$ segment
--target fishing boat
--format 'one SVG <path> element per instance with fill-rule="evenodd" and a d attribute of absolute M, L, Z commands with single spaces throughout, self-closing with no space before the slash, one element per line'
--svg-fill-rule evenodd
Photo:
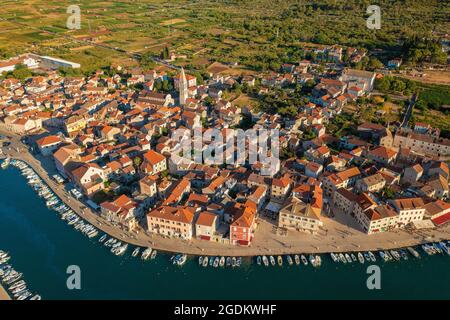
<path fill-rule="evenodd" d="M 151 260 L 155 259 L 157 254 L 157 250 L 153 250 L 151 253 L 150 258 Z"/>
<path fill-rule="evenodd" d="M 275 263 L 275 258 L 272 256 L 268 257 L 270 258 L 270 262 L 272 266 L 275 266 L 276 262 Z"/>
<path fill-rule="evenodd" d="M 262 260 L 261 256 L 257 256 L 256 262 L 257 260 L 257 265 L 261 265 L 262 261 Z"/>
<path fill-rule="evenodd" d="M 301 259 L 302 263 L 306 266 L 308 265 L 308 261 L 306 257 L 303 255 L 301 255 Z"/>
<path fill-rule="evenodd" d="M 364 262 L 364 257 L 362 253 L 360 252 L 358 252 L 357 256 L 360 263 L 363 264 L 364 264 L 365 260 Z"/>
<path fill-rule="evenodd" d="M 356 256 L 352 253 L 350 255 L 353 262 L 356 262 L 357 260 Z"/>
<path fill-rule="evenodd" d="M 347 253 L 343 256 L 345 256 L 346 260 L 348 263 L 352 263 L 352 260 L 349 254 Z"/>
<path fill-rule="evenodd" d="M 413 248 L 411 247 L 407 247 L 407 249 L 410 253 L 412 255 L 416 258 L 420 258 L 420 254 Z"/>
<path fill-rule="evenodd" d="M 291 266 L 293 265 L 293 260 L 289 254 L 287 257 L 288 264 Z"/>
<path fill-rule="evenodd" d="M 149 259 L 151 252 L 152 254 L 152 248 L 149 247 L 145 249 L 141 256 L 142 259 L 144 260 L 148 260 L 148 257 Z"/>
<path fill-rule="evenodd" d="M 372 262 L 376 262 L 376 257 L 370 250 L 368 253 Z"/>
<path fill-rule="evenodd" d="M 399 253 L 395 250 L 390 250 L 390 253 L 395 260 L 398 261 L 402 258 L 401 257 Z"/>
<path fill-rule="evenodd" d="M 269 264 L 269 262 L 267 256 L 263 256 L 262 259 L 262 261 L 265 267 L 266 265 L 266 268 Z"/>
<path fill-rule="evenodd" d="M 132 257 L 136 257 L 139 253 L 140 252 L 140 248 L 138 247 L 136 247 L 132 253 Z"/>
<path fill-rule="evenodd" d="M 231 262 L 232 267 L 236 267 L 237 266 L 237 262 L 236 257 L 232 257 L 232 264 Z"/>
<path fill-rule="evenodd" d="M 202 266 L 205 267 L 209 266 L 208 265 L 208 259 L 209 261 L 208 257 L 204 257 L 202 262 Z"/>
<path fill-rule="evenodd" d="M 225 265 L 225 257 L 222 256 L 219 261 L 219 265 L 220 267 L 224 267 Z"/>
<path fill-rule="evenodd" d="M 203 261 L 203 257 L 201 255 L 198 260 L 198 264 L 201 266 Z"/>
<path fill-rule="evenodd" d="M 277 262 L 280 267 L 283 265 L 283 260 L 281 256 L 278 256 L 277 258 Z"/>
<path fill-rule="evenodd" d="M 339 256 L 339 259 L 342 263 L 346 264 L 347 262 L 347 261 L 343 253 L 341 253 L 337 256 Z"/>
<path fill-rule="evenodd" d="M 227 257 L 226 260 L 226 266 L 229 267 L 231 266 L 232 261 L 231 257 Z"/>
<path fill-rule="evenodd" d="M 299 255 L 296 254 L 294 257 L 295 262 L 297 266 L 300 265 L 300 259 Z"/>

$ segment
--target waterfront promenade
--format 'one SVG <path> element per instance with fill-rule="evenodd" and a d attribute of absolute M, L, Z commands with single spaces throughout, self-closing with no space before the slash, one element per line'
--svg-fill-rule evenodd
<path fill-rule="evenodd" d="M 5 300 L 11 300 L 11 299 L 4 288 L 0 285 L 0 301 Z"/>
<path fill-rule="evenodd" d="M 280 254 L 342 252 L 349 251 L 362 251 L 388 249 L 420 244 L 426 242 L 450 239 L 450 225 L 436 229 L 411 231 L 399 230 L 366 236 L 350 219 L 334 218 L 323 217 L 324 228 L 314 235 L 296 232 L 290 232 L 286 235 L 278 235 L 274 230 L 274 224 L 270 221 L 263 219 L 259 219 L 254 241 L 250 247 L 244 247 L 205 241 L 194 239 L 189 241 L 185 240 L 168 238 L 153 234 L 148 234 L 142 230 L 137 234 L 124 231 L 112 225 L 69 194 L 63 185 L 56 184 L 51 177 L 57 171 L 51 158 L 39 155 L 35 157 L 29 153 L 27 146 L 20 142 L 20 137 L 7 133 L 11 138 L 11 145 L 5 152 L 12 157 L 26 162 L 40 175 L 57 195 L 81 217 L 111 236 L 131 244 L 145 247 L 149 246 L 158 250 L 199 255 L 248 256 L 267 254 L 273 255 Z"/>

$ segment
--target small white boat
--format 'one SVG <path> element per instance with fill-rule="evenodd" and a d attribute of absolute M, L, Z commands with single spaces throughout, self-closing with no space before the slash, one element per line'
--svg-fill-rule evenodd
<path fill-rule="evenodd" d="M 294 257 L 294 258 L 296 265 L 300 265 L 300 259 L 299 255 L 296 254 Z"/>
<path fill-rule="evenodd" d="M 198 260 L 198 264 L 201 266 L 203 262 L 203 256 L 200 256 Z"/>
<path fill-rule="evenodd" d="M 357 260 L 356 256 L 352 253 L 350 255 L 353 262 L 356 262 Z"/>
<path fill-rule="evenodd" d="M 364 257 L 362 253 L 360 252 L 358 252 L 357 257 L 358 255 L 358 259 L 361 264 L 364 264 L 365 260 L 364 262 Z"/>
<path fill-rule="evenodd" d="M 140 248 L 138 247 L 136 247 L 132 253 L 132 257 L 136 257 L 139 253 L 140 252 Z"/>
<path fill-rule="evenodd" d="M 339 259 L 342 263 L 346 264 L 347 262 L 347 261 L 343 253 L 340 253 L 339 255 Z"/>
<path fill-rule="evenodd" d="M 368 253 L 372 262 L 376 262 L 376 258 L 374 254 L 370 251 Z"/>
<path fill-rule="evenodd" d="M 152 260 L 154 260 L 156 258 L 157 254 L 157 250 L 153 250 L 151 253 L 150 258 Z"/>
<path fill-rule="evenodd" d="M 330 253 L 331 259 L 332 257 L 333 262 L 335 262 L 335 263 L 339 261 L 339 259 L 334 253 Z"/>
<path fill-rule="evenodd" d="M 304 255 L 301 255 L 301 259 L 302 263 L 306 266 L 308 265 L 308 261 Z"/>
<path fill-rule="evenodd" d="M 225 257 L 222 256 L 219 261 L 219 265 L 220 267 L 224 267 L 225 263 Z"/>
<path fill-rule="evenodd" d="M 149 259 L 151 252 L 152 254 L 152 248 L 148 247 L 149 248 L 145 249 L 141 256 L 142 259 L 144 260 L 148 260 L 148 257 Z"/>
<path fill-rule="evenodd" d="M 266 265 L 266 268 L 269 264 L 269 262 L 267 256 L 263 256 L 262 259 L 262 261 L 265 267 Z"/>
<path fill-rule="evenodd" d="M 420 258 L 420 254 L 413 248 L 411 247 L 407 247 L 407 249 L 411 254 L 412 255 L 416 258 Z"/>
<path fill-rule="evenodd" d="M 205 267 L 209 266 L 208 265 L 208 257 L 204 257 L 202 262 L 202 266 Z"/>
<path fill-rule="evenodd" d="M 347 253 L 343 256 L 345 256 L 346 260 L 348 263 L 352 263 L 352 260 L 349 254 Z"/>
<path fill-rule="evenodd" d="M 269 257 L 271 265 L 274 266 L 276 265 L 275 258 L 272 256 Z"/>
<path fill-rule="evenodd" d="M 178 266 L 183 266 L 187 260 L 187 255 L 185 254 L 181 254 L 183 255 L 180 255 L 176 262 Z"/>
<path fill-rule="evenodd" d="M 288 256 L 286 257 L 289 265 L 292 266 L 293 264 L 293 260 L 290 255 L 286 255 Z"/>

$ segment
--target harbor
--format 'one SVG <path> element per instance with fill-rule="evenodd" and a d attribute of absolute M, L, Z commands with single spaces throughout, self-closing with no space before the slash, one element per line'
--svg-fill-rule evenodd
<path fill-rule="evenodd" d="M 52 177 L 55 173 L 54 165 L 45 156 L 37 159 L 30 155 L 23 145 L 18 150 L 10 149 L 8 153 L 13 154 L 13 158 L 24 162 L 38 175 L 61 201 L 82 219 L 101 231 L 125 243 L 142 247 L 151 247 L 159 251 L 180 252 L 191 255 L 200 255 L 217 256 L 223 254 L 229 256 L 245 256 L 249 257 L 266 254 L 280 255 L 302 253 L 308 254 L 327 253 L 337 251 L 345 252 L 362 251 L 374 251 L 381 248 L 390 250 L 402 247 L 406 247 L 434 241 L 450 240 L 450 224 L 437 229 L 429 230 L 421 230 L 413 233 L 408 230 L 399 230 L 392 232 L 368 236 L 337 223 L 328 218 L 324 217 L 334 229 L 328 230 L 323 234 L 319 233 L 314 237 L 298 235 L 286 236 L 281 237 L 272 231 L 272 225 L 263 219 L 258 222 L 258 235 L 249 248 L 194 239 L 190 241 L 164 237 L 142 231 L 137 234 L 123 231 L 112 225 L 97 214 L 86 205 L 75 198 L 66 190 L 64 184 L 58 184 Z"/>

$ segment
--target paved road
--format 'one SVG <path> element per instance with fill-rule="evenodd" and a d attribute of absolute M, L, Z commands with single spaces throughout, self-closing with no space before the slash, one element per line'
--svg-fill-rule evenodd
<path fill-rule="evenodd" d="M 408 126 L 408 123 L 412 115 L 413 109 L 415 104 L 417 100 L 418 94 L 414 93 L 416 94 L 413 94 L 405 112 L 403 120 L 401 124 L 401 127 L 404 128 Z"/>

